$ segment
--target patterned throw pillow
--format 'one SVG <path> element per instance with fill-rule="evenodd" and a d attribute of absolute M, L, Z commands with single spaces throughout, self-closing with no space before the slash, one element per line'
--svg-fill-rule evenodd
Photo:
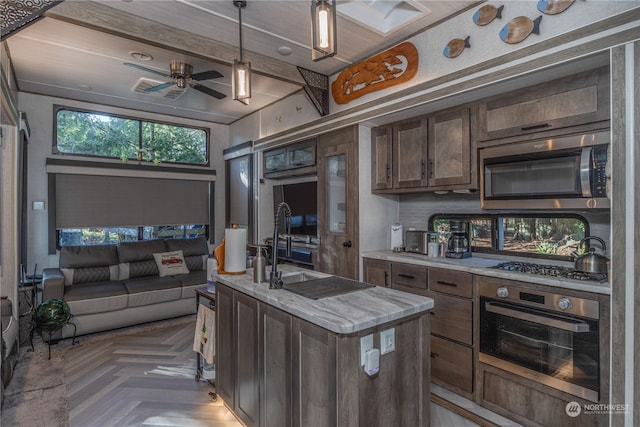
<path fill-rule="evenodd" d="M 186 265 L 182 250 L 177 251 L 156 253 L 152 254 L 158 267 L 160 277 L 173 276 L 183 274 L 188 274 L 189 270 Z"/>

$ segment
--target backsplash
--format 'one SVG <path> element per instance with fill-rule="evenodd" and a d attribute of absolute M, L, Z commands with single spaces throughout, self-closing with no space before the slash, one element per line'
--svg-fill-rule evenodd
<path fill-rule="evenodd" d="M 448 193 L 441 195 L 430 193 L 416 194 L 401 195 L 399 199 L 399 221 L 405 229 L 412 227 L 427 230 L 430 216 L 443 213 L 465 214 L 484 213 L 498 213 L 498 211 L 485 211 L 480 208 L 480 200 L 479 193 L 471 194 Z M 601 237 L 610 249 L 610 212 L 602 210 L 591 210 L 589 211 L 571 211 L 585 217 L 589 223 L 591 235 Z M 501 213 L 523 213 L 524 211 L 510 210 Z M 553 213 L 559 213 L 556 211 L 549 211 Z"/>

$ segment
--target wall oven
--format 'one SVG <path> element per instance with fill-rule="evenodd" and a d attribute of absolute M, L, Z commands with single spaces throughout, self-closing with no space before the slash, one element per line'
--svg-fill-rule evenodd
<path fill-rule="evenodd" d="M 600 396 L 599 301 L 529 289 L 521 287 L 482 281 L 479 285 L 480 340 L 479 361 L 593 402 L 598 402 Z"/>
<path fill-rule="evenodd" d="M 481 181 L 481 206 L 485 209 L 531 208 L 535 209 L 570 208 L 608 208 L 606 167 L 610 138 L 609 131 L 603 131 L 548 139 L 519 142 L 480 149 Z"/>

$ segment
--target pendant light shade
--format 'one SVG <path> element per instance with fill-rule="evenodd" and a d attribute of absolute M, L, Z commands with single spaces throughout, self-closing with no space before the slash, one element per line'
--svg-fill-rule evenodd
<path fill-rule="evenodd" d="M 244 61 L 243 54 L 242 22 L 241 15 L 242 8 L 246 7 L 246 0 L 234 0 L 233 3 L 238 8 L 239 14 L 239 36 L 240 58 L 234 60 L 232 71 L 232 85 L 233 99 L 248 105 L 251 94 L 251 65 L 249 61 Z"/>
<path fill-rule="evenodd" d="M 316 61 L 336 55 L 337 51 L 336 20 L 336 15 L 335 0 L 311 0 L 312 37 L 312 60 Z"/>

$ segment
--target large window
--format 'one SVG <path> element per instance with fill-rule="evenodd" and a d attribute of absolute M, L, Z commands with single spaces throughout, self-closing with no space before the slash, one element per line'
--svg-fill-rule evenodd
<path fill-rule="evenodd" d="M 548 215 L 544 216 L 524 215 L 500 215 L 496 214 L 478 215 L 457 215 L 439 214 L 432 216 L 429 220 L 429 229 L 438 231 L 441 243 L 446 243 L 450 235 L 449 224 L 451 220 L 462 220 L 467 221 L 470 227 L 471 246 L 473 251 L 564 260 L 572 260 L 571 256 L 574 251 L 584 251 L 584 248 L 578 248 L 579 241 L 589 234 L 589 226 L 586 219 L 578 215 Z"/>
<path fill-rule="evenodd" d="M 164 123 L 145 121 L 96 112 L 90 112 L 58 107 L 56 111 L 55 142 L 54 149 L 63 154 L 117 158 L 124 162 L 135 161 L 157 163 L 176 163 L 196 165 L 208 165 L 208 132 L 204 129 Z"/>

